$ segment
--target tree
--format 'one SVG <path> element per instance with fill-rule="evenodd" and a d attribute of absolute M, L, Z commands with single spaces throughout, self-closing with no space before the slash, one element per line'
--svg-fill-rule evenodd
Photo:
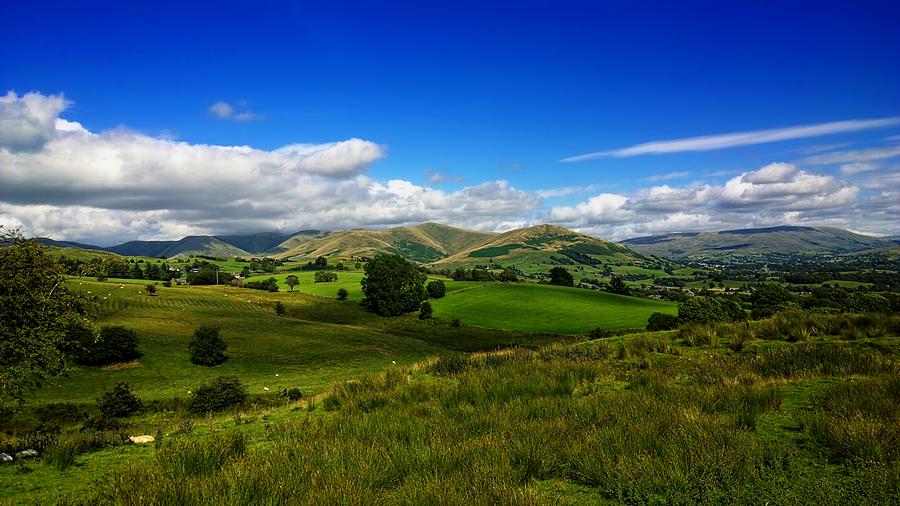
<path fill-rule="evenodd" d="M 550 270 L 550 284 L 562 286 L 574 286 L 574 279 L 571 273 L 568 272 L 565 268 L 561 267 L 555 267 Z"/>
<path fill-rule="evenodd" d="M 364 276 L 361 281 L 361 286 L 365 296 L 363 303 L 369 310 L 383 316 L 394 316 L 414 311 L 419 308 L 420 303 L 426 298 L 424 284 L 426 276 L 413 265 L 399 255 L 378 254 L 364 266 Z"/>
<path fill-rule="evenodd" d="M 76 362 L 85 365 L 106 365 L 114 363 L 125 362 L 140 358 L 142 354 L 138 349 L 138 338 L 136 332 L 121 326 L 104 326 L 100 330 L 98 339 L 91 335 L 81 332 L 81 346 L 76 356 Z"/>
<path fill-rule="evenodd" d="M 423 320 L 432 318 L 433 312 L 432 304 L 428 301 L 423 301 L 420 306 L 419 315 L 418 313 L 418 318 Z"/>
<path fill-rule="evenodd" d="M 332 282 L 337 281 L 337 274 L 333 272 L 323 271 L 317 271 L 314 275 L 314 283 Z"/>
<path fill-rule="evenodd" d="M 289 286 L 290 291 L 293 291 L 294 286 L 297 286 L 299 283 L 299 278 L 295 275 L 290 275 L 285 279 L 285 283 Z"/>
<path fill-rule="evenodd" d="M 97 400 L 97 406 L 102 415 L 109 418 L 118 418 L 128 416 L 139 410 L 142 406 L 142 401 L 132 393 L 127 383 L 121 381 L 110 391 L 104 392 Z"/>
<path fill-rule="evenodd" d="M 498 280 L 502 282 L 518 282 L 518 275 L 516 270 L 507 266 L 499 275 Z"/>
<path fill-rule="evenodd" d="M 195 331 L 192 339 L 189 344 L 189 349 L 191 357 L 191 362 L 198 365 L 210 366 L 214 366 L 224 362 L 228 359 L 224 353 L 227 348 L 227 346 L 220 336 L 218 327 L 213 325 L 203 325 Z"/>
<path fill-rule="evenodd" d="M 156 295 L 157 291 L 157 287 L 155 283 L 150 283 L 152 284 L 148 284 L 145 286 L 147 293 L 151 296 Z"/>
<path fill-rule="evenodd" d="M 236 376 L 221 376 L 214 379 L 211 383 L 202 385 L 195 390 L 189 406 L 190 411 L 197 414 L 201 414 L 216 411 L 220 411 L 227 408 L 244 403 L 247 397 L 247 389 Z"/>
<path fill-rule="evenodd" d="M 444 297 L 446 292 L 446 288 L 444 282 L 441 280 L 433 280 L 428 283 L 426 287 L 427 291 L 429 297 L 433 299 L 438 299 Z"/>
<path fill-rule="evenodd" d="M 143 271 L 140 266 L 136 261 L 132 267 L 130 273 L 130 277 L 134 279 L 143 279 L 144 275 Z"/>
<path fill-rule="evenodd" d="M 0 248 L 0 406 L 9 401 L 21 402 L 26 395 L 36 390 L 48 379 L 62 374 L 66 367 L 66 356 L 73 344 L 70 330 L 77 328 L 90 328 L 89 316 L 93 311 L 95 304 L 80 292 L 71 290 L 65 285 L 66 280 L 62 266 L 36 240 L 22 241 L 17 232 L 5 233 L 0 228 L 0 242 L 13 242 L 10 246 Z"/>
<path fill-rule="evenodd" d="M 337 292 L 337 300 L 338 300 L 342 301 L 347 299 L 349 294 L 347 290 L 344 288 L 339 288 Z"/>
<path fill-rule="evenodd" d="M 275 305 L 274 310 L 276 315 L 281 316 L 285 314 L 286 309 L 284 304 L 280 301 L 277 301 Z"/>
<path fill-rule="evenodd" d="M 651 331 L 659 331 L 675 329 L 678 325 L 678 317 L 666 313 L 654 312 L 649 318 L 646 330 Z"/>
<path fill-rule="evenodd" d="M 327 258 L 323 256 L 320 256 L 316 258 L 315 262 L 315 266 L 322 269 L 327 268 L 328 262 L 327 263 Z"/>
<path fill-rule="evenodd" d="M 733 322 L 747 320 L 746 314 L 740 306 L 736 302 L 720 297 L 700 296 L 690 298 L 679 304 L 678 311 L 678 318 L 680 323 L 691 322 L 703 323 L 718 322 Z"/>
<path fill-rule="evenodd" d="M 781 285 L 772 283 L 759 286 L 750 296 L 751 306 L 751 314 L 754 319 L 765 318 L 771 316 L 780 311 L 799 308 L 797 297 L 791 293 Z"/>
<path fill-rule="evenodd" d="M 623 295 L 629 295 L 630 291 L 624 281 L 619 277 L 613 276 L 610 280 L 610 292 Z"/>

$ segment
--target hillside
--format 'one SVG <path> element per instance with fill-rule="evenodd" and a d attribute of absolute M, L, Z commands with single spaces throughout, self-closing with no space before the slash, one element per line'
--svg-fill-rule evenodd
<path fill-rule="evenodd" d="M 732 230 L 716 232 L 677 233 L 635 238 L 622 241 L 626 246 L 640 253 L 674 258 L 711 257 L 730 255 L 750 255 L 773 254 L 779 255 L 800 254 L 842 254 L 878 248 L 889 248 L 898 244 L 890 239 L 863 235 L 836 228 L 820 227 L 781 226 L 766 228 Z"/>
<path fill-rule="evenodd" d="M 293 234 L 289 233 L 275 232 L 267 232 L 239 235 L 226 235 L 212 236 L 216 239 L 247 252 L 258 254 L 263 254 L 277 247 L 286 241 L 297 235 L 306 235 L 318 233 L 320 231 L 301 231 Z"/>
<path fill-rule="evenodd" d="M 220 258 L 245 257 L 252 256 L 249 252 L 210 236 L 188 236 L 176 241 L 132 241 L 106 248 L 106 250 L 125 256 L 142 256 L 171 258 L 193 255 L 202 255 Z"/>
<path fill-rule="evenodd" d="M 400 254 L 408 259 L 419 262 L 435 261 L 492 238 L 493 234 L 466 230 L 433 223 L 426 223 L 410 227 L 399 227 L 381 230 L 353 229 L 334 233 L 302 242 L 291 248 L 281 252 L 277 256 L 285 258 L 308 259 L 320 256 L 345 258 L 360 256 L 370 257 L 380 253 Z"/>
<path fill-rule="evenodd" d="M 634 261 L 642 259 L 640 255 L 621 245 L 552 225 L 540 225 L 532 227 L 523 228 L 496 235 L 484 242 L 461 251 L 433 263 L 433 267 L 442 268 L 490 263 L 516 266 L 525 271 L 529 265 L 552 263 L 551 258 L 568 258 L 574 264 L 598 265 L 601 258 L 611 261 Z"/>

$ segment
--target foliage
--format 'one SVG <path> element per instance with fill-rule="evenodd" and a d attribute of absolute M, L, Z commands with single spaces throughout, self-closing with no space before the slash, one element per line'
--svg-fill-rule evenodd
<path fill-rule="evenodd" d="M 8 401 L 22 402 L 26 395 L 40 388 L 45 381 L 63 373 L 66 367 L 66 355 L 72 348 L 68 329 L 85 326 L 94 304 L 80 293 L 66 287 L 62 268 L 36 240 L 28 240 L 0 248 L 0 408 Z M 2 237 L 0 242 L 10 237 Z"/>
<path fill-rule="evenodd" d="M 755 319 L 765 318 L 773 315 L 778 312 L 798 308 L 799 306 L 796 296 L 791 293 L 780 284 L 762 284 L 754 290 L 750 298 L 751 304 L 751 316 Z"/>
<path fill-rule="evenodd" d="M 503 282 L 518 282 L 518 274 L 516 270 L 508 267 L 503 269 L 503 270 L 498 277 L 498 281 Z"/>
<path fill-rule="evenodd" d="M 446 292 L 446 288 L 445 283 L 441 280 L 432 280 L 426 285 L 426 289 L 429 297 L 433 299 L 439 299 L 445 296 Z"/>
<path fill-rule="evenodd" d="M 227 360 L 225 353 L 227 346 L 220 336 L 220 332 L 219 327 L 212 325 L 201 325 L 194 333 L 189 345 L 189 350 L 192 363 L 205 366 L 214 366 L 222 363 Z"/>
<path fill-rule="evenodd" d="M 317 271 L 314 275 L 314 279 L 316 283 L 322 283 L 333 282 L 337 281 L 338 277 L 335 272 L 327 271 Z"/>
<path fill-rule="evenodd" d="M 278 283 L 276 278 L 271 277 L 267 279 L 259 281 L 246 281 L 245 286 L 249 288 L 268 291 L 269 292 L 278 292 Z"/>
<path fill-rule="evenodd" d="M 362 290 L 365 295 L 363 303 L 369 310 L 383 316 L 395 316 L 416 310 L 425 298 L 424 284 L 426 276 L 413 265 L 400 256 L 380 254 L 366 263 L 364 268 L 365 274 L 361 281 Z"/>
<path fill-rule="evenodd" d="M 110 391 L 104 392 L 97 400 L 97 407 L 102 415 L 109 418 L 117 418 L 126 417 L 138 411 L 142 406 L 142 401 L 132 393 L 127 383 L 121 381 Z"/>
<path fill-rule="evenodd" d="M 677 328 L 678 324 L 678 317 L 674 315 L 657 312 L 653 312 L 650 316 L 645 330 L 652 331 L 658 331 L 671 330 Z"/>
<path fill-rule="evenodd" d="M 623 295 L 627 295 L 631 292 L 621 277 L 616 276 L 612 276 L 610 280 L 610 292 Z"/>
<path fill-rule="evenodd" d="M 550 270 L 550 284 L 561 286 L 574 286 L 574 278 L 570 272 L 563 267 L 555 267 Z"/>
<path fill-rule="evenodd" d="M 299 284 L 299 278 L 295 275 L 290 275 L 285 278 L 285 284 L 290 287 L 290 291 L 293 291 L 293 288 Z"/>
<path fill-rule="evenodd" d="M 202 268 L 197 272 L 188 272 L 186 275 L 187 282 L 192 285 L 216 285 L 220 283 L 224 283 L 228 280 L 225 275 L 220 275 L 217 269 L 213 269 L 210 265 Z"/>
<path fill-rule="evenodd" d="M 138 336 L 133 330 L 120 326 L 102 326 L 98 338 L 84 342 L 76 358 L 77 362 L 84 365 L 103 365 L 134 360 L 139 358 L 143 355 L 138 349 Z"/>
<path fill-rule="evenodd" d="M 247 389 L 236 376 L 219 376 L 210 383 L 202 385 L 193 391 L 189 407 L 190 411 L 197 414 L 219 411 L 244 403 L 247 398 Z"/>
<path fill-rule="evenodd" d="M 274 311 L 276 315 L 281 316 L 285 315 L 285 311 L 286 309 L 284 303 L 280 301 L 277 301 L 274 307 Z"/>
<path fill-rule="evenodd" d="M 430 301 L 423 301 L 420 306 L 418 317 L 419 319 L 424 320 L 432 318 L 433 310 Z"/>
<path fill-rule="evenodd" d="M 342 301 L 347 299 L 349 294 L 347 290 L 344 288 L 339 288 L 337 291 L 337 300 L 338 300 Z"/>
<path fill-rule="evenodd" d="M 158 288 L 157 290 L 157 285 L 155 284 L 156 283 L 146 284 L 145 289 L 146 291 L 149 296 L 153 296 L 156 295 Z"/>
<path fill-rule="evenodd" d="M 678 317 L 680 322 L 693 322 L 698 323 L 721 322 L 729 322 L 742 321 L 747 319 L 746 315 L 739 305 L 733 301 L 722 297 L 700 296 L 692 297 L 679 304 L 678 309 Z"/>

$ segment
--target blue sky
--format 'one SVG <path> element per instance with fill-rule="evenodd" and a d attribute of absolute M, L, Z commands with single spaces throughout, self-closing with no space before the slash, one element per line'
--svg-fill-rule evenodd
<path fill-rule="evenodd" d="M 73 123 L 106 143 L 78 142 L 52 124 L 26 148 L 8 142 L 1 156 L 0 222 L 53 237 L 108 242 L 199 233 L 304 227 L 386 226 L 428 220 L 493 230 L 547 221 L 614 238 L 673 230 L 794 223 L 836 225 L 874 233 L 897 233 L 900 155 L 891 155 L 900 142 L 900 81 L 900 9 L 895 2 L 575 2 L 406 2 L 255 2 L 21 2 L 6 7 L 0 23 L 0 94 L 7 94 L 0 117 L 7 140 L 20 139 L 44 112 Z M 815 126 L 774 135 L 777 141 L 738 145 L 719 139 L 714 150 L 623 153 L 623 149 L 651 142 L 800 126 Z M 241 167 L 219 166 L 220 154 L 198 152 L 205 146 L 251 146 L 261 158 Z M 195 185 L 189 198 L 169 198 L 180 191 L 157 182 L 132 185 L 151 173 Z M 229 176 L 215 192 L 225 203 L 197 198 L 204 178 L 215 179 L 225 171 Z M 308 145 L 290 159 L 273 162 L 265 157 L 293 143 Z M 328 159 L 331 169 L 293 167 L 311 153 Z M 269 193 L 246 187 L 243 195 L 232 190 L 242 171 L 249 187 L 257 179 Z M 189 167 L 172 151 L 184 144 L 197 148 Z M 280 212 L 258 202 L 268 194 L 283 203 Z M 103 155 L 117 149 L 123 164 L 112 168 Z M 772 164 L 790 165 L 762 176 L 753 174 Z M 560 161 L 589 153 L 604 153 L 581 162 Z M 368 149 L 368 156 L 340 158 L 357 149 Z M 285 163 L 277 172 L 265 172 L 268 163 Z M 30 91 L 44 101 L 23 100 Z"/>

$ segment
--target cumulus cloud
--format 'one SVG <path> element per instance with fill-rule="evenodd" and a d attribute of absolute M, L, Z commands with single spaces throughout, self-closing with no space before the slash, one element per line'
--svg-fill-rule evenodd
<path fill-rule="evenodd" d="M 39 150 L 50 139 L 56 128 L 56 121 L 59 114 L 67 107 L 68 103 L 62 95 L 52 95 L 46 96 L 36 93 L 27 93 L 20 98 L 14 91 L 10 91 L 5 95 L 0 97 L 0 148 L 4 148 L 12 152 L 33 152 Z"/>

